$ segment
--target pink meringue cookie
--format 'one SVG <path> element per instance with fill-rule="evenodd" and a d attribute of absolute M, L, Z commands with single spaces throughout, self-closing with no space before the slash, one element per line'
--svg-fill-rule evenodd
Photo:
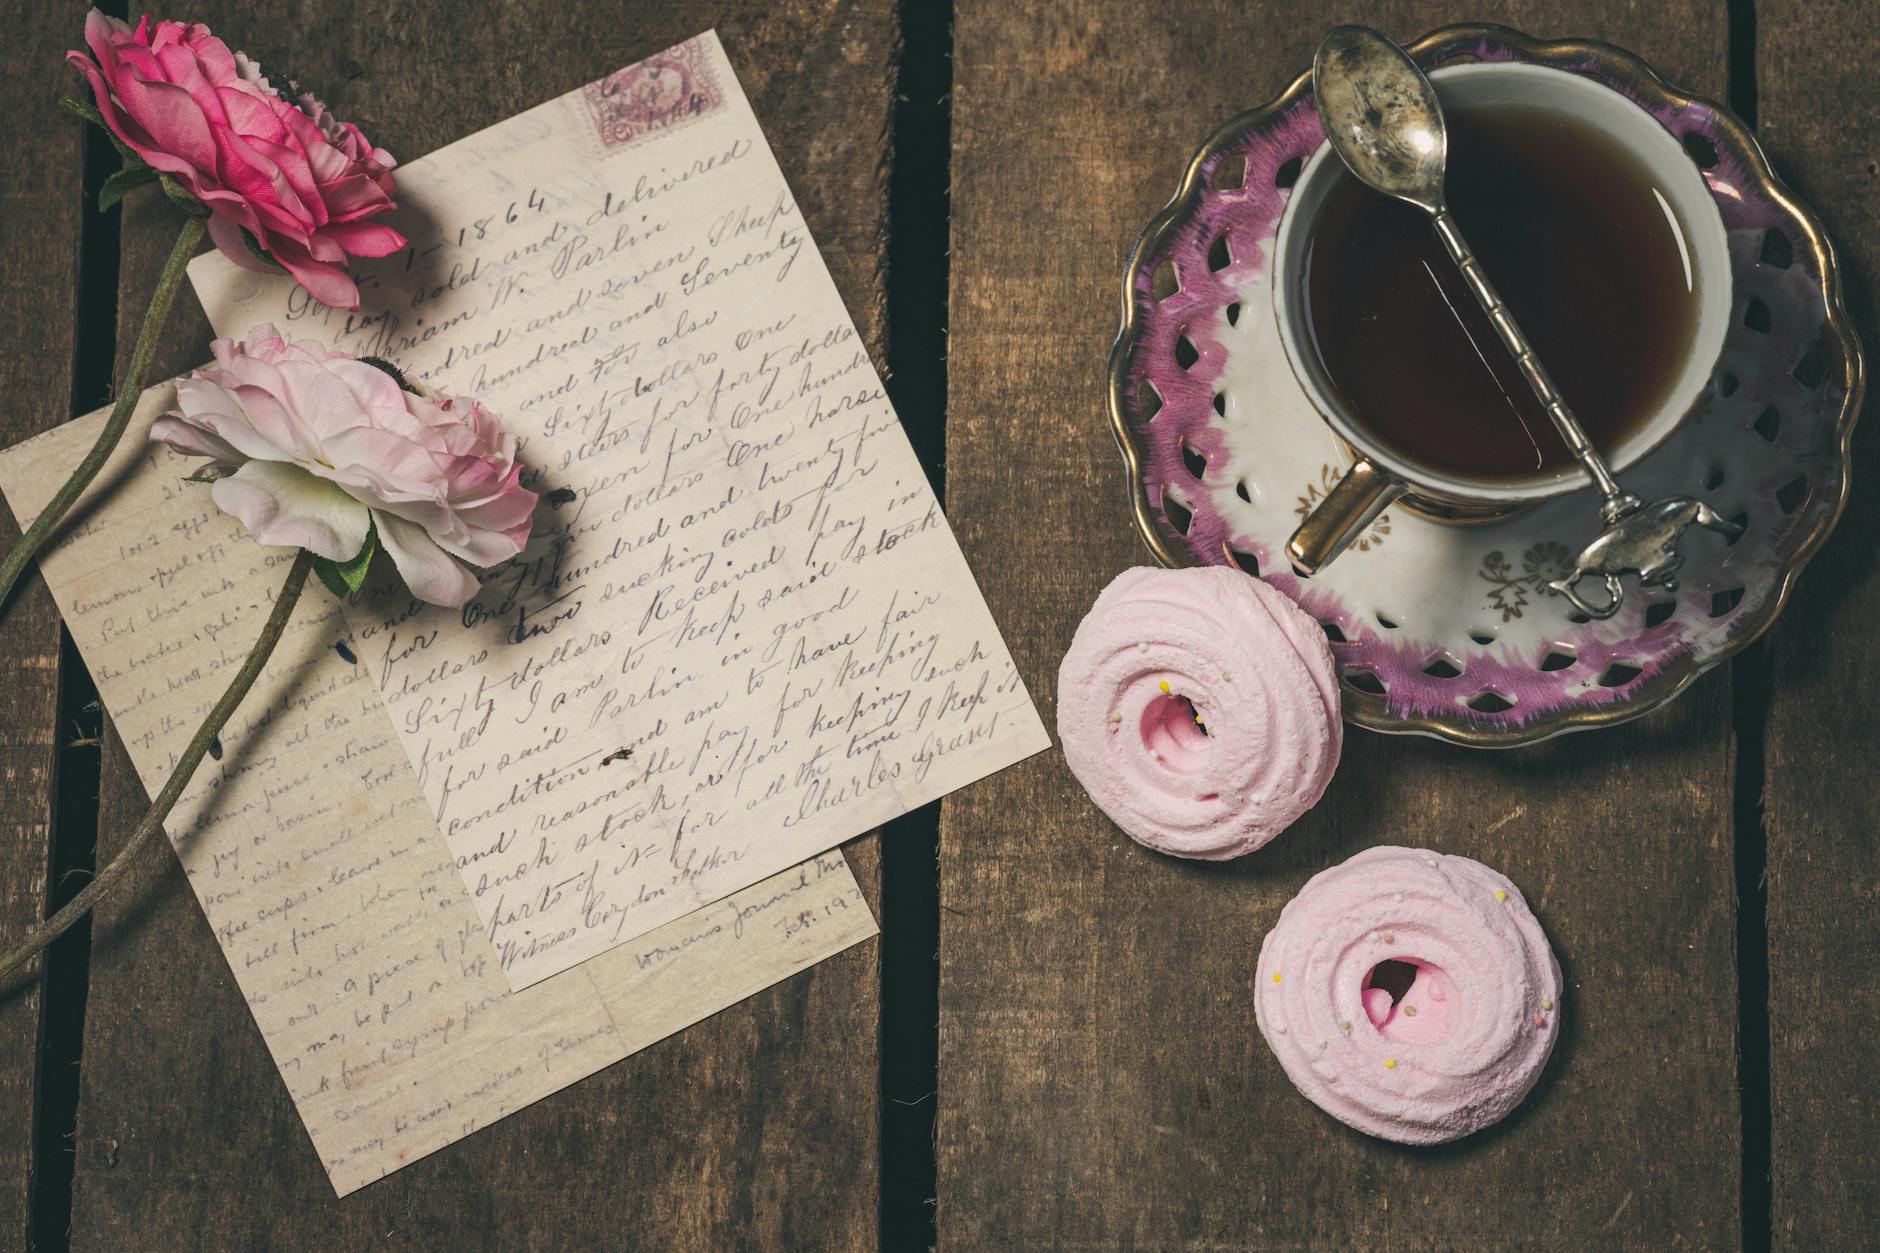
<path fill-rule="evenodd" d="M 1473 859 L 1401 847 L 1375 847 L 1313 877 L 1286 907 L 1261 948 L 1254 1004 L 1260 1029 L 1295 1086 L 1328 1114 L 1368 1134 L 1405 1144 L 1433 1144 L 1458 1139 L 1499 1121 L 1532 1090 L 1560 1034 L 1561 973 L 1544 933 L 1513 883 Z"/>
<path fill-rule="evenodd" d="M 1098 806 L 1133 838 L 1147 846 L 1177 856 L 1215 860 L 1238 856 L 1261 847 L 1318 802 L 1333 774 L 1343 745 L 1340 701 L 1330 648 L 1321 627 L 1284 594 L 1235 568 L 1203 567 L 1183 569 L 1137 568 L 1124 571 L 1103 592 L 1079 627 L 1059 670 L 1058 729 L 1067 764 Z"/>

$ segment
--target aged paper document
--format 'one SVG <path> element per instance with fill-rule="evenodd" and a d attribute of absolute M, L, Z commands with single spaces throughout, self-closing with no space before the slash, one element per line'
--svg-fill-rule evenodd
<path fill-rule="evenodd" d="M 218 254 L 199 257 L 190 273 L 218 334 L 242 336 L 256 323 L 393 363 L 443 390 L 475 395 L 521 437 L 526 484 L 546 494 L 529 550 L 493 574 L 462 612 L 420 606 L 393 587 L 348 605 L 363 665 L 377 684 L 509 986 L 528 987 L 1048 746 L 1048 737 L 716 37 L 708 33 L 399 169 L 405 253 L 356 266 L 364 303 L 357 314 L 321 307 L 288 279 L 239 269 Z"/>
<path fill-rule="evenodd" d="M 332 597 L 312 582 L 266 670 L 220 737 L 219 757 L 204 761 L 166 825 L 182 863 L 336 1190 L 343 1195 L 871 935 L 877 928 L 840 853 L 827 852 L 524 991 L 510 991 L 483 937 L 483 925 L 373 686 Z M 211 504 L 205 487 L 181 481 L 194 466 L 131 435 L 39 563 L 146 788 L 154 792 L 251 645 L 294 554 L 258 546 Z M 0 453 L 0 489 L 24 526 L 94 441 L 103 411 Z M 132 432 L 175 403 L 167 384 L 144 394 Z"/>

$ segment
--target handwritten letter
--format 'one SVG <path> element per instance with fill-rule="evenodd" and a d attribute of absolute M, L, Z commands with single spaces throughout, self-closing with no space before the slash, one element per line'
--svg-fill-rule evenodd
<path fill-rule="evenodd" d="M 205 255 L 190 271 L 219 334 L 240 335 L 257 323 L 398 363 L 441 390 L 477 395 L 515 430 L 543 505 L 528 552 L 493 574 L 462 613 L 438 611 L 384 589 L 347 607 L 361 650 L 510 987 L 527 987 L 1046 747 L 1049 740 L 715 36 L 709 33 L 399 170 L 408 251 L 361 268 L 362 311 L 330 311 L 293 285 Z"/>
<path fill-rule="evenodd" d="M 482 926 L 362 662 L 349 661 L 345 625 L 331 596 L 309 585 L 263 675 L 221 735 L 221 759 L 204 761 L 167 824 L 179 857 L 335 1188 L 342 1196 L 875 933 L 875 924 L 840 853 L 825 853 L 523 992 L 510 992 L 482 938 Z M 249 648 L 292 560 L 292 552 L 258 547 L 192 483 L 190 461 L 128 438 L 40 565 L 144 785 L 154 793 Z M 107 414 L 99 411 L 0 454 L 0 487 L 24 526 L 92 443 Z M 167 384 L 144 394 L 133 431 L 176 403 Z"/>

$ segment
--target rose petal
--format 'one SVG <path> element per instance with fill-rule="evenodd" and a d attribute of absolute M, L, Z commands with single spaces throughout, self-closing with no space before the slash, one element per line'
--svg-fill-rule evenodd
<path fill-rule="evenodd" d="M 256 540 L 264 545 L 303 548 L 329 560 L 346 561 L 356 556 L 365 543 L 371 523 L 370 511 L 335 485 L 319 478 L 298 467 L 277 462 L 249 461 L 235 475 L 219 480 L 210 490 L 216 506 L 238 519 Z"/>
<path fill-rule="evenodd" d="M 434 498 L 441 498 L 448 486 L 435 471 L 435 463 L 427 451 L 420 446 L 390 431 L 361 424 L 346 430 L 326 434 L 322 441 L 323 458 L 337 469 L 358 469 L 398 490 L 419 491 Z"/>
<path fill-rule="evenodd" d="M 352 389 L 322 362 L 308 359 L 304 354 L 288 353 L 274 369 L 278 383 L 269 389 L 277 397 L 286 421 L 295 427 L 308 451 L 331 464 L 340 459 L 326 454 L 324 442 L 361 427 L 369 427 L 369 420 Z"/>
<path fill-rule="evenodd" d="M 257 430 L 239 398 L 217 379 L 198 374 L 179 381 L 177 386 L 180 418 L 210 433 L 235 448 L 243 458 L 273 461 L 293 461 L 292 444 L 284 447 Z"/>
<path fill-rule="evenodd" d="M 219 463 L 236 466 L 248 459 L 227 442 L 206 429 L 195 425 L 180 415 L 171 414 L 160 417 L 153 422 L 149 435 L 150 441 L 164 444 L 182 455 L 207 457 Z"/>
<path fill-rule="evenodd" d="M 316 261 L 297 245 L 290 246 L 286 241 L 276 241 L 269 248 L 271 255 L 317 300 L 333 309 L 358 310 L 360 299 L 357 286 L 340 266 Z"/>
<path fill-rule="evenodd" d="M 469 530 L 460 538 L 438 537 L 437 542 L 444 550 L 477 566 L 486 568 L 507 560 L 521 552 L 527 540 L 529 527 L 524 525 L 513 531 L 483 530 Z"/>
<path fill-rule="evenodd" d="M 221 214 L 217 212 L 208 218 L 208 232 L 212 241 L 223 255 L 242 268 L 259 273 L 278 273 L 274 269 L 253 255 L 242 236 L 240 227 Z"/>
<path fill-rule="evenodd" d="M 329 223 L 321 233 L 355 256 L 375 258 L 388 255 L 405 246 L 407 238 L 397 231 L 379 223 L 363 221 Z"/>
<path fill-rule="evenodd" d="M 372 412 L 375 419 L 392 418 L 404 413 L 404 393 L 392 375 L 377 366 L 342 355 L 331 361 L 329 368 L 334 375 L 344 381 L 351 389 L 362 407 Z"/>
<path fill-rule="evenodd" d="M 513 466 L 505 481 L 503 489 L 486 500 L 470 505 L 459 506 L 458 515 L 465 524 L 474 528 L 497 530 L 507 530 L 519 524 L 526 525 L 538 503 L 538 494 L 518 486 L 520 466 Z"/>
<path fill-rule="evenodd" d="M 209 124 L 200 107 L 185 88 L 163 81 L 141 81 L 127 74 L 112 84 L 113 90 L 125 113 L 136 120 L 148 135 L 153 148 L 181 159 L 197 170 L 213 170 L 217 145 Z"/>
<path fill-rule="evenodd" d="M 476 595 L 480 585 L 470 571 L 440 548 L 421 527 L 383 511 L 375 511 L 381 541 L 411 593 L 422 601 L 448 607 L 459 607 Z"/>

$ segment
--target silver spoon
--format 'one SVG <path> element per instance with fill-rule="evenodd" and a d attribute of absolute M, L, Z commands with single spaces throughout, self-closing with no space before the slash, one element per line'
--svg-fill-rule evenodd
<path fill-rule="evenodd" d="M 1601 515 L 1607 529 L 1582 550 L 1570 575 L 1548 584 L 1588 616 L 1605 620 L 1619 611 L 1625 594 L 1619 575 L 1634 572 L 1643 584 L 1675 589 L 1680 557 L 1676 547 L 1685 529 L 1693 522 L 1731 536 L 1742 531 L 1699 499 L 1672 496 L 1647 505 L 1619 485 L 1602 455 L 1588 438 L 1461 235 L 1445 200 L 1446 130 L 1440 104 L 1431 83 L 1403 50 L 1374 29 L 1350 24 L 1333 28 L 1321 43 L 1314 60 L 1313 79 L 1317 110 L 1332 148 L 1356 177 L 1376 190 L 1422 209 L 1562 438 L 1602 495 Z M 1578 581 L 1589 574 L 1603 578 L 1610 600 L 1597 606 L 1574 591 Z"/>

